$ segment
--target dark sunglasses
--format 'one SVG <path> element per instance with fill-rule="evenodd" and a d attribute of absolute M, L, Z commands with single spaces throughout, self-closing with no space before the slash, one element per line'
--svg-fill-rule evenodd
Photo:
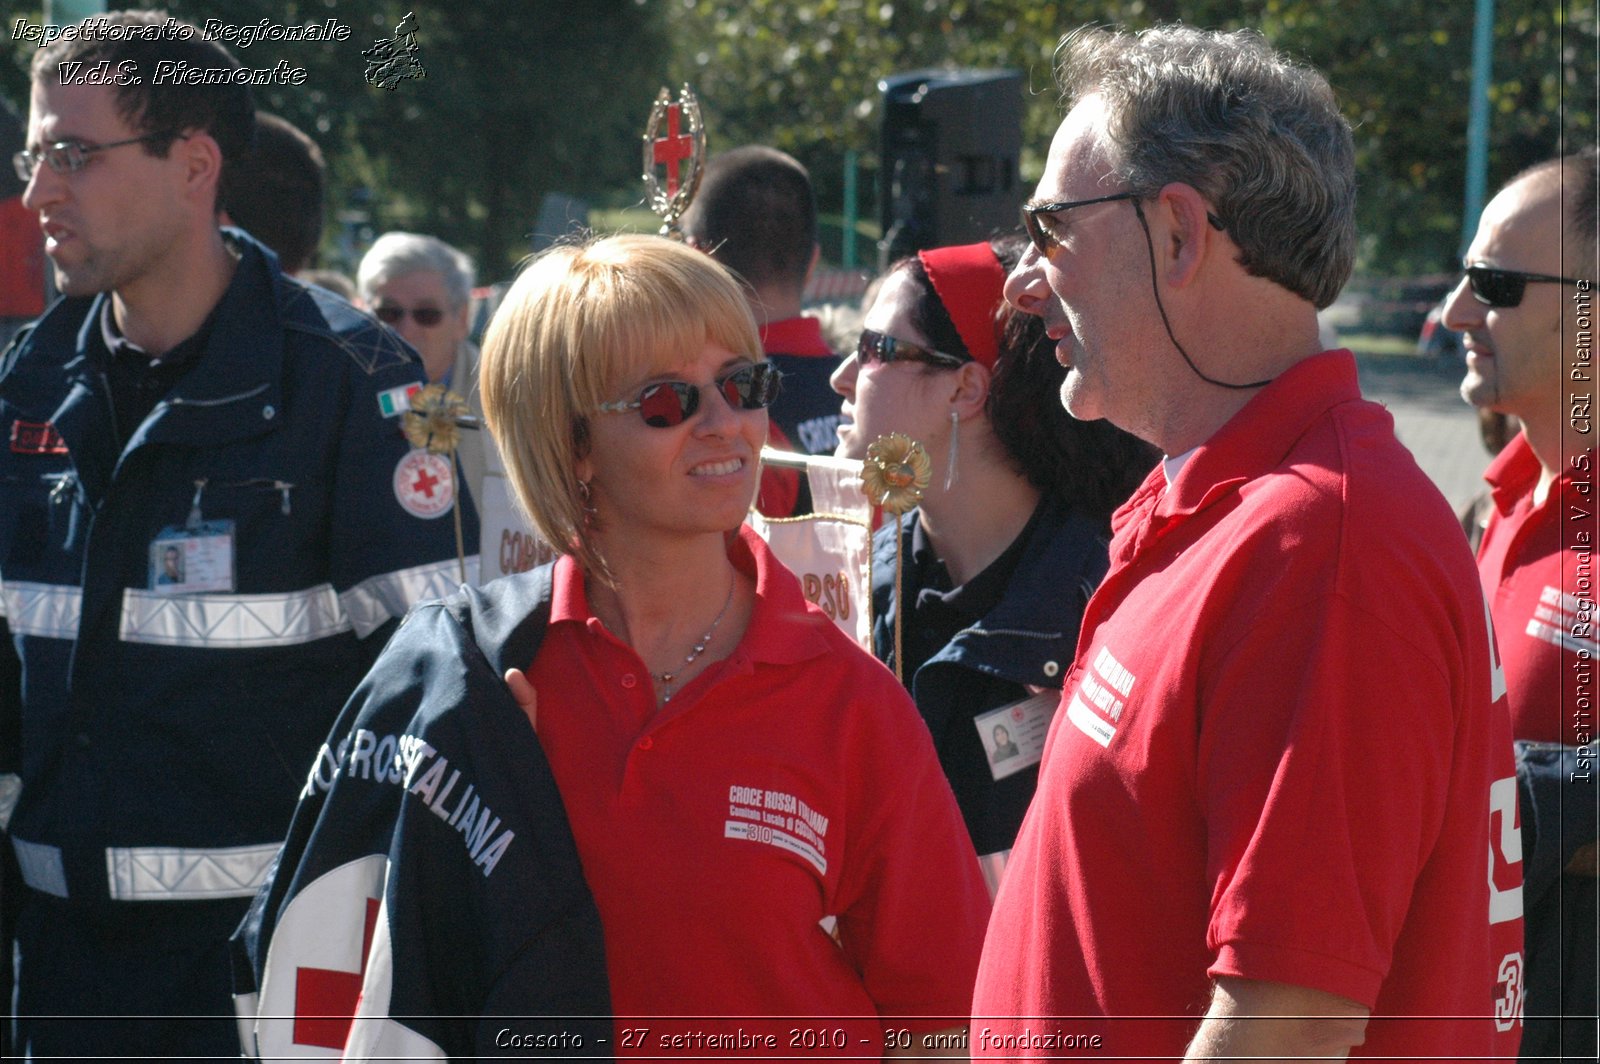
<path fill-rule="evenodd" d="M 696 413 L 701 402 L 702 387 L 682 381 L 667 381 L 649 385 L 642 389 L 635 400 L 600 403 L 601 412 L 614 413 L 637 410 L 645 424 L 657 428 L 670 428 L 683 423 Z M 749 411 L 768 407 L 778 395 L 782 373 L 771 363 L 756 363 L 744 366 L 714 381 L 713 385 L 732 409 Z"/>
<path fill-rule="evenodd" d="M 1024 205 L 1022 209 L 1023 224 L 1033 246 L 1042 257 L 1049 261 L 1055 252 L 1062 247 L 1062 239 L 1057 227 L 1055 216 L 1075 208 L 1102 203 L 1130 200 L 1136 201 L 1141 197 L 1132 191 L 1074 201 L 1059 201 Z M 1217 231 L 1225 231 L 1225 225 L 1215 213 L 1207 211 L 1207 220 Z"/>
<path fill-rule="evenodd" d="M 407 308 L 391 304 L 379 304 L 372 313 L 382 322 L 389 325 L 398 325 L 409 314 L 421 327 L 434 327 L 442 321 L 445 311 L 436 307 L 420 307 L 408 310 Z"/>
<path fill-rule="evenodd" d="M 1493 308 L 1510 308 L 1518 306 L 1522 301 L 1527 283 L 1552 283 L 1575 285 L 1579 283 L 1577 279 L 1502 269 L 1479 265 L 1467 265 L 1464 270 L 1474 299 Z"/>
<path fill-rule="evenodd" d="M 897 361 L 914 361 L 938 366 L 959 367 L 972 359 L 965 357 L 943 352 L 888 336 L 877 331 L 864 329 L 860 334 L 856 351 L 857 362 L 862 365 L 875 361 L 887 364 Z"/>

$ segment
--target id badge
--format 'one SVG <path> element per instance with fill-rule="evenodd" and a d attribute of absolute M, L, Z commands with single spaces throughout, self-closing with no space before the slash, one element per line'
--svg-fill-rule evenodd
<path fill-rule="evenodd" d="M 1001 780 L 1040 762 L 1050 724 L 1061 698 L 1061 691 L 1050 689 L 1017 702 L 1001 706 L 977 716 L 974 720 L 994 780 Z"/>
<path fill-rule="evenodd" d="M 231 592 L 235 590 L 234 549 L 234 521 L 218 520 L 183 526 L 169 526 L 158 533 L 149 546 L 149 590 L 157 594 L 170 595 L 206 592 Z"/>

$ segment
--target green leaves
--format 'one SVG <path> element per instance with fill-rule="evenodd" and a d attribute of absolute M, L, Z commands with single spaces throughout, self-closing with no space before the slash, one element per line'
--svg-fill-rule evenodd
<path fill-rule="evenodd" d="M 556 190 L 616 207 L 638 200 L 639 135 L 657 87 L 690 81 L 702 99 L 712 151 L 761 142 L 788 150 L 810 166 L 825 214 L 840 207 L 844 152 L 860 152 L 863 217 L 873 216 L 880 104 L 877 80 L 895 73 L 936 66 L 1016 67 L 1025 73 L 1024 178 L 1035 179 L 1060 116 L 1052 69 L 1054 47 L 1064 32 L 1088 22 L 1142 27 L 1172 19 L 1210 28 L 1257 27 L 1272 43 L 1325 71 L 1355 129 L 1361 189 L 1362 271 L 1390 274 L 1450 270 L 1459 249 L 1474 5 L 1464 0 L 1426 5 L 1379 0 L 757 0 L 414 0 L 386 5 L 320 0 L 236 0 L 225 8 L 228 22 L 295 24 L 337 17 L 354 29 L 344 44 L 261 42 L 235 52 L 247 66 L 269 66 L 281 58 L 310 72 L 305 86 L 262 90 L 258 102 L 303 127 L 320 141 L 331 167 L 330 218 L 354 186 L 370 186 L 375 228 L 408 227 L 436 233 L 479 256 L 484 278 L 503 276 L 526 251 L 543 193 Z M 1489 184 L 1494 188 L 1525 165 L 1595 139 L 1596 0 L 1496 0 Z M 425 80 L 403 82 L 392 94 L 365 84 L 360 50 L 390 33 L 406 10 L 415 11 Z M 31 48 L 8 38 L 0 47 L 0 91 L 25 110 Z M 171 12 L 199 24 L 219 14 L 214 0 L 171 0 Z M 8 16 L 38 21 L 37 8 Z"/>

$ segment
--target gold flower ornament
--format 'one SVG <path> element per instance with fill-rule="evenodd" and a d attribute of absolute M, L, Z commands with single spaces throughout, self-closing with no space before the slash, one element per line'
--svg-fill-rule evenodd
<path fill-rule="evenodd" d="M 412 446 L 439 455 L 453 455 L 460 443 L 460 430 L 456 419 L 469 414 L 469 407 L 462 397 L 439 384 L 430 384 L 411 397 L 411 408 L 403 415 L 403 432 Z"/>
<path fill-rule="evenodd" d="M 921 444 L 901 433 L 891 433 L 874 440 L 868 447 L 862 474 L 863 488 L 869 499 L 888 513 L 896 515 L 904 514 L 919 504 L 931 479 L 931 461 Z"/>

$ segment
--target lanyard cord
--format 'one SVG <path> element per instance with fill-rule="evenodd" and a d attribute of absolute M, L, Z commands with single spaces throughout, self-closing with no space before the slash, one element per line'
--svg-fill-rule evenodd
<path fill-rule="evenodd" d="M 1175 336 L 1160 296 L 1157 281 L 1157 271 L 1153 248 L 1153 239 L 1139 201 L 1135 198 L 1130 200 L 1146 238 L 1153 294 L 1164 326 L 1171 342 L 1192 372 L 1203 381 L 1218 387 L 1234 390 L 1247 390 L 1264 387 L 1272 382 L 1273 377 L 1245 384 L 1224 382 L 1213 378 L 1200 371 Z"/>

